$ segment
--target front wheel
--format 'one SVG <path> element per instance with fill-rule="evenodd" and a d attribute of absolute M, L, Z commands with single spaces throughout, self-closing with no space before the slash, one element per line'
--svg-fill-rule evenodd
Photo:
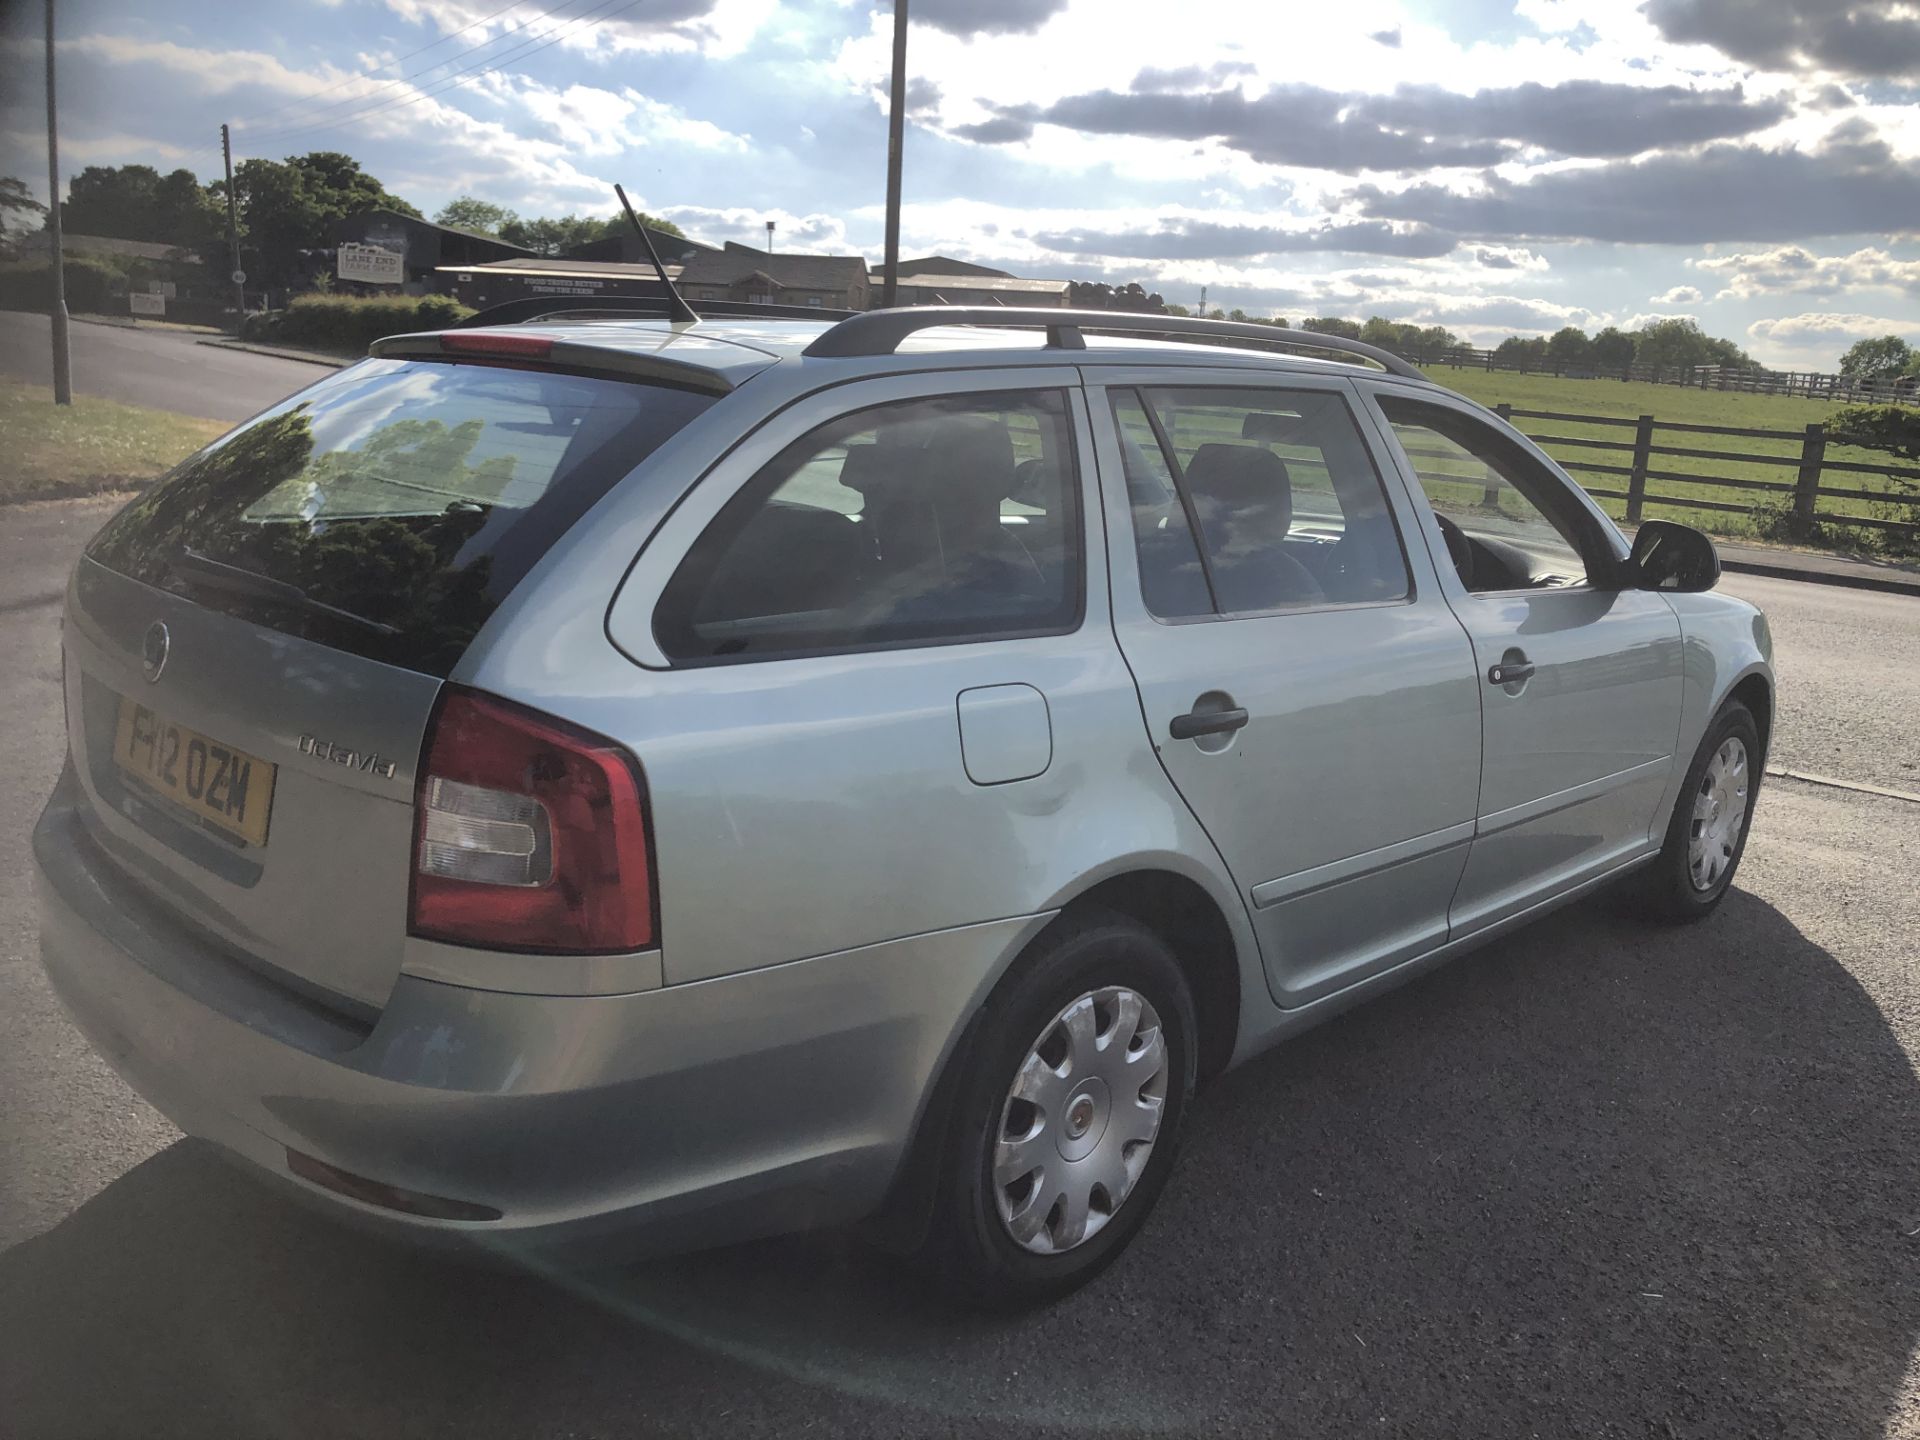
<path fill-rule="evenodd" d="M 1744 851 L 1762 773 L 1763 755 L 1756 719 L 1744 704 L 1730 700 L 1709 726 L 1690 766 L 1672 816 L 1661 853 L 1644 877 L 1640 893 L 1656 917 L 1683 923 L 1705 918 L 1720 904 L 1732 882 Z"/>
<path fill-rule="evenodd" d="M 1066 921 L 1047 932 L 987 1004 L 964 1084 L 932 1229 L 923 1253 L 949 1287 L 975 1303 L 998 1307 L 1028 1306 L 1062 1296 L 1093 1277 L 1120 1252 L 1143 1223 L 1166 1179 L 1196 1075 L 1196 1022 L 1190 986 L 1173 955 L 1156 934 L 1123 916 L 1101 915 Z"/>

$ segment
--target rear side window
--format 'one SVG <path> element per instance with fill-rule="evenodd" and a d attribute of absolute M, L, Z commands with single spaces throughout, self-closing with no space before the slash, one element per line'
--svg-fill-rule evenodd
<path fill-rule="evenodd" d="M 483 623 L 553 543 L 623 475 L 713 402 L 714 397 L 666 387 L 483 365 L 368 360 L 310 388 L 187 460 L 162 484 L 120 513 L 88 548 L 91 559 L 131 577 L 242 618 L 382 661 L 435 675 L 446 675 Z"/>
<path fill-rule="evenodd" d="M 690 550 L 663 595 L 655 620 L 656 637 L 668 657 L 695 663 L 1055 633 L 1075 628 L 1082 612 L 1083 558 L 1077 480 L 1063 392 L 1018 390 L 891 403 L 839 417 L 790 445 L 735 495 Z"/>
<path fill-rule="evenodd" d="M 1121 439 L 1145 603 L 1152 614 L 1167 619 L 1399 601 L 1410 594 L 1410 575 L 1382 483 L 1350 409 L 1339 394 L 1307 390 L 1169 387 L 1113 393 L 1113 407 Z"/>

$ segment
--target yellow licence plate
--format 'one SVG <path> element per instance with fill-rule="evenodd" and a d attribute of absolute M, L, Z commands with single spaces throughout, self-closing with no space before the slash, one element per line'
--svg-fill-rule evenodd
<path fill-rule="evenodd" d="M 121 696 L 113 758 L 118 766 L 217 831 L 259 847 L 266 841 L 277 766 L 157 715 L 151 708 Z"/>

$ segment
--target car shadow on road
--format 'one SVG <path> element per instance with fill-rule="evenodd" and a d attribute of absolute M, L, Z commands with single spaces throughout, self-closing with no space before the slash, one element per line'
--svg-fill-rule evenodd
<path fill-rule="evenodd" d="M 1258 1434 L 1883 1435 L 1920 1327 L 1920 1081 L 1880 1011 L 1844 968 L 1762 900 L 1736 892 L 1713 920 L 1684 932 L 1649 930 L 1599 904 L 1578 906 L 1329 1025 L 1222 1079 L 1197 1107 L 1182 1166 L 1134 1251 L 1088 1291 L 1041 1315 L 997 1320 L 947 1311 L 894 1265 L 836 1236 L 777 1241 L 583 1277 L 478 1271 L 364 1240 L 286 1204 L 188 1141 L 132 1170 L 54 1229 L 0 1257 L 0 1407 L 26 1435 L 661 1434 L 1173 1431 Z"/>

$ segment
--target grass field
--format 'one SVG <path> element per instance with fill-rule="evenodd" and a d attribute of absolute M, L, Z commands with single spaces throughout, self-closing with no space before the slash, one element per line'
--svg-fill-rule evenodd
<path fill-rule="evenodd" d="M 54 406 L 50 388 L 0 380 L 0 504 L 96 493 L 142 483 L 161 475 L 180 460 L 231 427 L 222 422 L 194 418 L 77 395 L 71 407 Z"/>
<path fill-rule="evenodd" d="M 1434 366 L 1431 378 L 1485 404 L 1632 420 L 1645 413 L 1665 422 L 1803 431 L 1809 423 L 1825 422 L 1839 406 L 1797 397 L 1762 396 L 1608 380 L 1583 380 Z M 1731 538 L 1767 538 L 1764 520 L 1757 524 L 1752 507 L 1787 504 L 1797 469 L 1792 465 L 1661 456 L 1656 449 L 1650 469 L 1754 482 L 1744 489 L 1696 485 L 1670 479 L 1648 480 L 1646 516 L 1679 520 Z M 1828 470 L 1822 485 L 1892 493 L 1887 501 L 1822 498 L 1816 507 L 1822 513 L 1920 522 L 1920 485 L 1902 486 L 1884 476 Z M 1656 432 L 1654 443 L 1798 459 L 1800 441 Z M 1633 443 L 1634 429 L 1515 417 L 1515 424 L 1525 432 Z M 1868 527 L 1826 526 L 1825 543 L 1870 554 L 1899 548 Z M 1561 461 L 1628 466 L 1631 452 L 1548 444 L 1544 448 Z M 1827 459 L 1874 463 L 1888 460 L 1882 453 L 1830 444 Z M 1626 476 L 1571 470 L 1575 476 L 1598 488 L 1625 490 Z M 1748 514 L 1687 507 L 1689 497 L 1748 506 Z M 1617 518 L 1624 513 L 1624 501 L 1602 497 L 1600 503 Z"/>

